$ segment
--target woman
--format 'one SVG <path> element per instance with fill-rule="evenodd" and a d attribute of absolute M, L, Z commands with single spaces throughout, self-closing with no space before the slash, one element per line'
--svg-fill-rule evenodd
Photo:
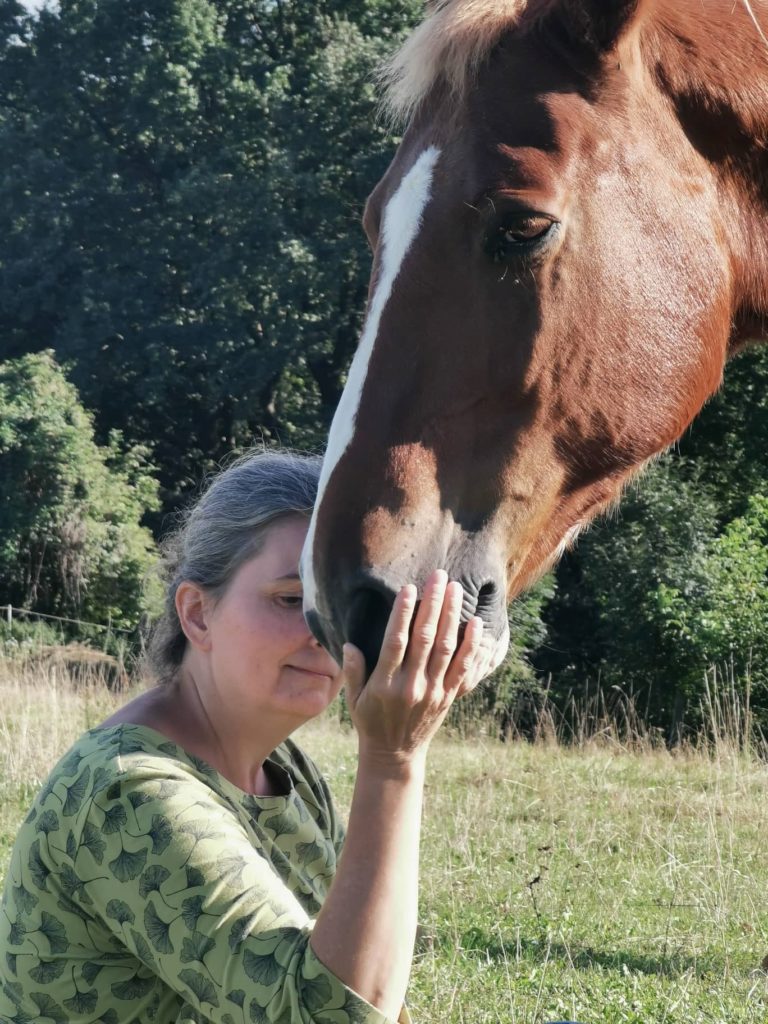
<path fill-rule="evenodd" d="M 471 690 L 486 670 L 480 619 L 471 619 L 460 639 L 461 586 L 435 571 L 417 605 L 415 587 L 405 587 L 394 602 L 378 665 L 365 685 L 363 654 L 347 644 L 341 670 L 310 634 L 303 619 L 298 562 L 317 486 L 319 460 L 294 455 L 264 453 L 244 458 L 218 477 L 169 545 L 167 607 L 151 646 L 159 684 L 82 737 L 54 769 L 19 833 L 5 886 L 0 931 L 0 1021 L 139 1022 L 241 1022 L 377 1024 L 408 1016 L 403 1007 L 416 930 L 419 835 L 427 747 L 455 698 Z M 357 777 L 342 858 L 343 831 L 322 776 L 289 737 L 298 726 L 325 710 L 344 684 L 359 743 Z"/>

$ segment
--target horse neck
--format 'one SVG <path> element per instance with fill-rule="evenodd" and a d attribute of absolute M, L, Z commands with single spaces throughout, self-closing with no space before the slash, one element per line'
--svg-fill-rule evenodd
<path fill-rule="evenodd" d="M 759 13 L 759 25 L 744 0 L 666 0 L 657 4 L 655 22 L 647 37 L 647 58 L 661 89 L 669 95 L 683 129 L 694 147 L 706 158 L 716 178 L 722 203 L 732 208 L 725 210 L 736 288 L 734 307 L 735 345 L 754 336 L 768 337 L 764 324 L 768 313 L 768 18 L 753 0 L 751 8 Z"/>

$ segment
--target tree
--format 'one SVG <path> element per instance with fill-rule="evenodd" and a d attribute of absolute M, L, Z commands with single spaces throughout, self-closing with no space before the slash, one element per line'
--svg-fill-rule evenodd
<path fill-rule="evenodd" d="M 0 363 L 0 575 L 4 590 L 0 600 L 37 611 L 131 628 L 136 626 L 147 601 L 143 582 L 156 555 L 151 533 L 141 525 L 142 516 L 157 507 L 157 486 L 150 471 L 145 448 L 123 446 L 119 435 L 113 432 L 106 447 L 95 444 L 92 418 L 82 407 L 75 389 L 48 351 Z"/>
<path fill-rule="evenodd" d="M 630 694 L 642 719 L 676 739 L 686 726 L 697 727 L 707 671 L 713 666 L 730 668 L 743 689 L 749 684 L 763 716 L 768 709 L 768 504 L 764 496 L 734 485 L 723 491 L 725 473 L 736 479 L 738 469 L 714 464 L 714 457 L 702 455 L 696 460 L 668 455 L 636 484 L 613 519 L 597 524 L 558 570 L 558 596 L 544 613 L 550 630 L 550 644 L 535 656 L 537 668 L 553 674 L 553 694 L 561 699 L 599 682 L 605 692 L 613 690 Z M 754 463 L 744 473 L 746 479 L 757 479 Z M 744 508 L 743 515 L 733 515 L 733 508 Z"/>
<path fill-rule="evenodd" d="M 723 532 L 707 545 L 699 570 L 702 583 L 690 598 L 673 586 L 660 587 L 658 596 L 660 616 L 666 633 L 675 641 L 687 647 L 692 668 L 683 682 L 691 689 L 700 690 L 702 673 L 711 665 L 729 666 L 743 687 L 748 679 L 758 702 L 764 706 L 768 691 L 768 497 L 754 494 L 748 501 L 746 513 L 729 522 Z"/>
<path fill-rule="evenodd" d="M 752 494 L 768 492 L 768 345 L 756 345 L 747 349 L 726 365 L 725 385 L 696 420 L 681 442 L 680 452 L 683 457 L 680 469 L 684 476 L 692 466 L 701 474 L 716 494 L 722 523 L 743 514 Z"/>
<path fill-rule="evenodd" d="M 396 141 L 376 117 L 377 98 L 372 71 L 422 13 L 422 0 L 108 0 L 61 0 L 58 8 L 32 18 L 16 0 L 0 0 L 0 349 L 5 359 L 53 348 L 92 414 L 96 441 L 110 451 L 112 431 L 153 452 L 165 511 L 173 507 L 227 451 L 257 438 L 320 446 L 358 336 L 367 288 L 369 256 L 359 223 L 365 197 L 386 166 Z M 539 591 L 513 609 L 513 642 L 521 638 L 515 662 L 488 699 L 527 684 L 528 657 L 563 696 L 596 679 L 634 691 L 655 723 L 670 726 L 696 698 L 701 659 L 739 644 L 724 633 L 735 620 L 717 612 L 719 639 L 702 640 L 715 595 L 716 545 L 742 518 L 753 524 L 750 497 L 768 493 L 768 347 L 748 352 L 729 366 L 724 390 L 694 424 L 678 451 L 632 492 L 615 522 L 599 524 L 558 568 L 556 592 Z M 547 644 L 538 639 L 542 613 L 551 632 Z"/>
<path fill-rule="evenodd" d="M 557 607 L 548 609 L 552 647 L 538 659 L 539 668 L 553 673 L 553 692 L 563 700 L 572 693 L 581 693 L 589 681 L 599 681 L 607 692 L 615 687 L 632 694 L 642 715 L 652 723 L 669 727 L 682 715 L 688 695 L 684 687 L 695 659 L 690 648 L 668 633 L 659 605 L 659 592 L 670 587 L 688 598 L 703 584 L 700 569 L 706 546 L 717 533 L 717 505 L 701 481 L 683 481 L 674 462 L 667 460 L 652 468 L 625 497 L 617 517 L 594 525 L 561 569 L 558 580 L 564 596 Z"/>
<path fill-rule="evenodd" d="M 389 160 L 393 140 L 377 121 L 372 71 L 421 6 L 416 0 L 371 3 L 291 0 L 160 0 L 150 5 L 130 0 L 62 0 L 58 9 L 30 19 L 11 1 L 0 3 L 0 160 L 0 338 L 7 357 L 51 347 L 68 366 L 103 440 L 113 428 L 154 450 L 167 508 L 227 451 L 258 436 L 312 445 L 322 440 L 358 336 L 370 261 L 359 222 L 365 197 Z"/>

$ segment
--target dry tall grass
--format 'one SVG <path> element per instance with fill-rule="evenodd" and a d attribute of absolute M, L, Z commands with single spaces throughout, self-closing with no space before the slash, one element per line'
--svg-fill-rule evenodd
<path fill-rule="evenodd" d="M 129 691 L 112 692 L 110 670 L 98 662 L 76 664 L 70 659 L 58 658 L 41 665 L 39 661 L 10 658 L 0 655 L 0 784 L 33 788 L 40 785 L 57 759 L 82 732 L 99 723 L 130 697 Z M 648 727 L 631 696 L 615 691 L 610 694 L 597 690 L 560 708 L 546 696 L 526 734 L 536 744 L 591 750 L 602 748 L 644 755 L 666 749 L 663 732 Z M 732 672 L 712 670 L 706 677 L 701 707 L 699 732 L 687 738 L 677 752 L 711 758 L 753 758 L 768 761 L 768 739 L 754 721 L 748 688 L 740 687 Z M 493 723 L 477 723 L 476 740 L 494 736 Z M 135 692 L 143 685 L 140 680 L 133 680 Z M 519 739 L 512 728 L 507 739 Z"/>
<path fill-rule="evenodd" d="M 43 669 L 34 662 L 0 656 L 0 827 L 2 823 L 2 808 L 10 802 L 15 804 L 40 786 L 59 757 L 83 731 L 99 723 L 126 699 L 125 694 L 112 693 L 106 683 L 103 669 L 97 665 L 81 671 L 66 663 L 51 663 Z"/>
<path fill-rule="evenodd" d="M 70 664 L 50 664 L 43 671 L 38 663 L 6 658 L 0 654 L 0 883 L 4 876 L 16 831 L 34 796 L 58 759 L 82 732 L 103 720 L 125 699 L 125 695 L 111 692 L 106 684 L 103 670 L 94 665 L 83 671 Z"/>

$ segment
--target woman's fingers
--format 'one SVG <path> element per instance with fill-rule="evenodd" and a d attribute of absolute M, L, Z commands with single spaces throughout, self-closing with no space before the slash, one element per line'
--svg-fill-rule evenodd
<path fill-rule="evenodd" d="M 381 650 L 376 671 L 380 670 L 389 678 L 401 665 L 409 645 L 410 628 L 416 603 L 417 595 L 416 587 L 409 584 L 402 588 L 395 599 L 383 638 Z"/>
<path fill-rule="evenodd" d="M 379 660 L 374 674 L 381 682 L 394 680 L 396 674 L 411 692 L 411 698 L 419 702 L 427 691 L 438 686 L 453 699 L 474 688 L 487 671 L 490 655 L 482 646 L 483 624 L 479 616 L 469 620 L 459 643 L 463 590 L 458 581 L 449 583 L 446 572 L 438 570 L 429 577 L 417 609 L 417 591 L 413 585 L 404 586 L 396 598 L 385 631 Z M 365 675 L 362 658 L 357 649 L 352 648 L 344 663 L 351 697 L 354 692 L 356 700 L 362 691 Z"/>
<path fill-rule="evenodd" d="M 464 692 L 466 687 L 471 688 L 474 682 L 474 677 L 478 667 L 478 659 L 481 653 L 481 644 L 483 632 L 483 620 L 476 616 L 467 623 L 462 641 L 454 656 L 446 677 L 445 687 L 446 691 L 455 690 L 457 696 Z"/>
<path fill-rule="evenodd" d="M 460 583 L 454 581 L 448 584 L 445 590 L 443 602 L 432 648 L 428 661 L 428 672 L 433 680 L 442 680 L 456 652 L 463 600 L 463 589 Z"/>
<path fill-rule="evenodd" d="M 476 688 L 480 682 L 488 676 L 493 657 L 493 653 L 490 649 L 482 647 L 480 643 L 473 663 L 469 671 L 459 686 L 456 693 L 456 699 L 464 696 Z"/>
<path fill-rule="evenodd" d="M 489 664 L 488 644 L 483 645 L 483 622 L 478 616 L 468 622 L 459 642 L 463 589 L 458 582 L 449 583 L 445 572 L 437 571 L 428 579 L 417 610 L 417 592 L 414 586 L 404 587 L 396 598 L 387 624 L 377 665 L 366 687 L 364 657 L 356 647 L 345 645 L 343 668 L 353 720 L 363 741 L 372 749 L 412 753 L 427 746 L 455 699 L 474 688 L 486 672 Z"/>
<path fill-rule="evenodd" d="M 342 673 L 343 683 L 346 690 L 347 701 L 350 709 L 354 709 L 365 684 L 365 658 L 361 651 L 349 642 L 343 645 Z"/>
<path fill-rule="evenodd" d="M 408 648 L 408 668 L 415 672 L 422 672 L 426 669 L 435 641 L 448 583 L 447 573 L 443 570 L 438 570 L 429 577 L 415 618 Z"/>

